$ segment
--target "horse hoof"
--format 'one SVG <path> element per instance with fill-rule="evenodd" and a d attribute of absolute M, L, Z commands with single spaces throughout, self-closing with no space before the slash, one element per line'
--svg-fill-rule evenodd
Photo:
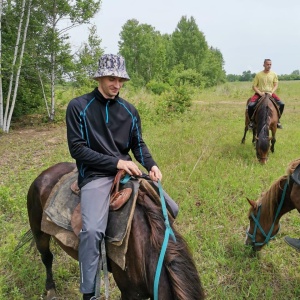
<path fill-rule="evenodd" d="M 54 300 L 58 299 L 56 293 L 54 289 L 49 290 L 47 291 L 47 295 L 46 300 Z"/>

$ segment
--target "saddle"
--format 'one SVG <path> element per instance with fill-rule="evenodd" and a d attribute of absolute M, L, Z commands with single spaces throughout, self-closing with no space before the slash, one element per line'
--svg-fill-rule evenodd
<path fill-rule="evenodd" d="M 294 181 L 299 185 L 300 185 L 300 163 L 295 169 L 291 176 Z"/>
<path fill-rule="evenodd" d="M 126 173 L 124 170 L 119 170 L 117 174 L 114 179 L 111 189 L 110 194 L 110 203 L 109 207 L 110 211 L 115 211 L 121 208 L 129 199 L 132 193 L 133 188 L 128 185 L 121 190 L 120 189 L 120 183 L 121 179 L 125 177 Z M 81 207 L 80 202 L 74 210 L 71 217 L 71 225 L 74 232 L 78 237 L 80 231 L 82 227 L 81 212 Z M 78 186 L 77 180 L 72 183 L 71 187 L 70 187 L 73 192 L 79 196 L 80 194 L 80 190 Z"/>
<path fill-rule="evenodd" d="M 78 234 L 81 229 L 80 192 L 76 180 L 78 176 L 78 172 L 75 168 L 73 171 L 63 176 L 52 190 L 45 204 L 41 225 L 42 231 L 51 235 L 60 243 L 78 252 L 79 241 Z M 125 268 L 125 255 L 127 251 L 129 236 L 131 229 L 131 225 L 138 195 L 140 180 L 132 178 L 126 184 L 120 184 L 120 180 L 126 173 L 119 172 L 114 180 L 111 191 L 111 201 L 105 237 L 107 256 L 111 259 L 124 270 Z"/>
<path fill-rule="evenodd" d="M 255 107 L 251 120 L 252 121 L 256 120 L 255 119 L 255 116 L 259 107 L 260 107 L 263 101 L 261 101 L 263 97 L 262 97 L 258 99 L 257 104 Z M 269 98 L 270 100 L 273 104 L 278 114 L 279 118 L 281 117 L 281 113 L 280 112 L 279 107 L 276 102 L 276 100 L 272 97 Z"/>

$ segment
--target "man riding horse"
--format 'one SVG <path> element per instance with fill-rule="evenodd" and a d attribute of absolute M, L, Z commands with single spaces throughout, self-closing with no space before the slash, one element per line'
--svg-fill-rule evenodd
<path fill-rule="evenodd" d="M 151 155 L 142 137 L 141 130 L 141 122 L 138 112 L 134 106 L 119 96 L 119 92 L 125 81 L 130 79 L 126 71 L 124 58 L 120 55 L 106 54 L 100 58 L 97 72 L 93 78 L 98 82 L 98 86 L 91 92 L 71 100 L 67 108 L 66 119 L 68 144 L 71 155 L 76 161 L 78 172 L 78 184 L 81 191 L 81 206 L 82 228 L 79 234 L 80 291 L 83 295 L 83 300 L 95 299 L 95 281 L 99 258 L 99 244 L 104 239 L 108 218 L 110 191 L 115 176 L 120 169 L 129 174 L 138 176 L 143 175 L 138 166 L 133 162 L 129 154 L 130 149 L 136 159 L 149 173 L 151 180 L 156 181 L 161 180 L 162 175 Z M 167 196 L 166 200 L 172 209 L 174 217 L 178 211 L 178 205 Z"/>
<path fill-rule="evenodd" d="M 252 129 L 253 125 L 252 117 L 255 110 L 256 105 L 259 99 L 267 93 L 271 95 L 275 99 L 276 103 L 279 107 L 280 114 L 279 118 L 283 113 L 284 107 L 284 103 L 280 99 L 275 93 L 278 87 L 278 77 L 276 73 L 271 70 L 272 63 L 270 59 L 265 59 L 263 64 L 264 70 L 256 74 L 253 83 L 252 89 L 256 92 L 251 98 L 248 104 L 248 113 L 250 121 L 249 128 Z M 282 125 L 279 121 L 276 127 L 282 129 Z"/>

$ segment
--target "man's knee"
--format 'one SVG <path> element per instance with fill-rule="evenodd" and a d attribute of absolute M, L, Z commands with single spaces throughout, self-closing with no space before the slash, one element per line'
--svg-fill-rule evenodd
<path fill-rule="evenodd" d="M 169 207 L 174 218 L 176 218 L 178 214 L 179 210 L 179 208 L 177 204 L 174 200 L 170 198 L 171 199 L 166 199 L 167 201 L 167 203 Z"/>

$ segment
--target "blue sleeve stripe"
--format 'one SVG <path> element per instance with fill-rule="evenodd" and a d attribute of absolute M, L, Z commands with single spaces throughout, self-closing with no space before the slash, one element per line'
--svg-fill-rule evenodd
<path fill-rule="evenodd" d="M 129 142 L 130 142 L 133 130 L 135 126 L 135 119 L 131 112 L 130 111 L 124 104 L 125 103 L 123 103 L 118 100 L 117 101 L 118 103 L 125 108 L 125 109 L 129 114 L 131 116 L 132 122 L 131 130 L 129 135 L 129 139 L 127 143 L 127 147 L 129 146 Z"/>
<path fill-rule="evenodd" d="M 86 112 L 91 104 L 95 99 L 96 98 L 92 98 L 86 106 L 83 111 L 80 112 L 80 115 L 84 124 L 85 129 L 86 141 L 88 146 L 90 147 L 89 135 L 87 126 L 86 121 Z M 83 124 L 81 123 L 80 125 L 81 135 L 84 140 Z"/>
<path fill-rule="evenodd" d="M 109 100 L 106 104 L 106 125 L 108 123 L 109 119 L 109 114 L 108 110 L 110 101 Z"/>
<path fill-rule="evenodd" d="M 140 142 L 140 134 L 138 124 L 136 121 L 136 128 L 138 136 L 138 141 L 139 149 L 141 157 L 141 163 L 144 167 L 145 166 L 144 161 L 143 153 L 142 152 L 142 148 Z"/>

